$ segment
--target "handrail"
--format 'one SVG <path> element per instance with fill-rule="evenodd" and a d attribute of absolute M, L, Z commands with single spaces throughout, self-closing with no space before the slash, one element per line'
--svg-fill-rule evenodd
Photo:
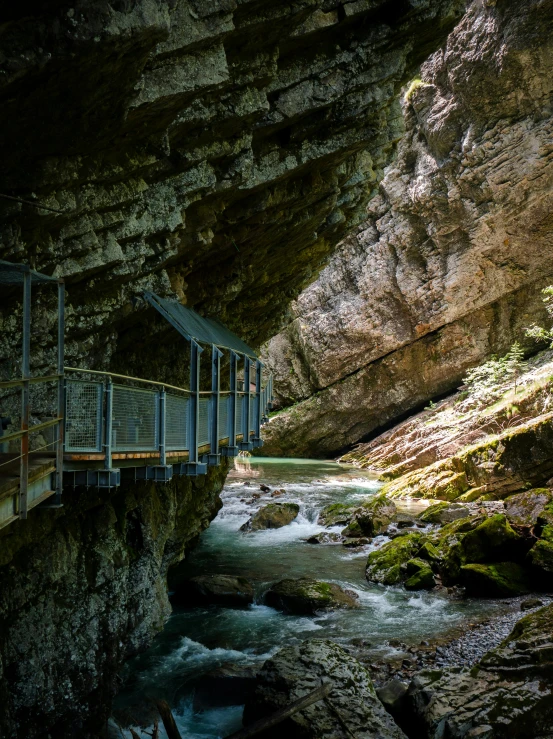
<path fill-rule="evenodd" d="M 40 430 L 53 426 L 64 420 L 63 417 L 58 417 L 41 423 L 24 430 L 20 430 L 7 435 L 0 436 L 0 442 L 3 443 L 20 438 L 28 433 L 29 434 L 33 433 Z"/>
<path fill-rule="evenodd" d="M 63 369 L 67 372 L 78 372 L 112 377 L 122 379 L 129 380 L 171 389 L 186 393 L 190 393 L 192 391 L 180 387 L 161 382 L 150 380 L 145 380 L 145 379 L 132 376 L 128 376 L 116 373 L 79 368 L 66 367 Z"/>
<path fill-rule="evenodd" d="M 42 382 L 46 382 L 55 381 L 59 380 L 63 375 L 57 374 L 53 375 L 32 377 L 24 380 L 24 379 L 5 381 L 0 382 L 0 389 L 14 387 L 21 387 L 25 385 L 25 383 L 33 384 L 37 384 Z"/>

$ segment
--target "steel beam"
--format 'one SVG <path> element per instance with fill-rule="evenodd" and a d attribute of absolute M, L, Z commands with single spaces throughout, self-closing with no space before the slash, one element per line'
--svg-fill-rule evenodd
<path fill-rule="evenodd" d="M 30 334 L 31 312 L 31 286 L 32 276 L 30 271 L 23 274 L 23 327 L 22 350 L 22 378 L 23 382 L 21 400 L 21 429 L 22 433 L 21 441 L 20 481 L 19 504 L 18 513 L 20 519 L 27 519 L 29 460 L 29 437 L 30 403 L 29 381 L 30 375 Z"/>

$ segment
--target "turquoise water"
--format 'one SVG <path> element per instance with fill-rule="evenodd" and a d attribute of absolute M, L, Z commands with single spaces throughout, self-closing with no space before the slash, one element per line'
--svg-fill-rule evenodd
<path fill-rule="evenodd" d="M 143 712 L 149 697 L 163 697 L 175 707 L 175 717 L 183 735 L 189 739 L 213 739 L 226 736 L 241 726 L 241 707 L 234 706 L 195 713 L 193 707 L 194 684 L 206 673 L 223 664 L 260 664 L 281 646 L 310 638 L 328 638 L 345 645 L 358 638 L 369 641 L 380 656 L 394 652 L 388 641 L 395 638 L 414 645 L 425 639 L 446 635 L 464 623 L 500 607 L 496 602 L 454 600 L 441 593 L 408 593 L 400 588 L 387 588 L 366 583 L 364 572 L 368 551 L 386 541 L 382 536 L 361 550 L 350 551 L 339 545 L 315 545 L 306 543 L 305 539 L 324 529 L 316 523 L 320 509 L 332 502 L 359 502 L 376 493 L 381 485 L 369 474 L 328 461 L 251 458 L 237 461 L 222 492 L 223 507 L 195 549 L 179 569 L 182 576 L 215 573 L 246 576 L 254 583 L 257 602 L 248 608 L 176 608 L 165 628 L 148 651 L 128 663 L 123 675 L 124 685 L 116 705 L 144 722 Z M 313 618 L 285 615 L 262 604 L 263 594 L 271 583 L 287 577 L 307 576 L 335 582 L 357 592 L 361 608 L 349 611 L 339 611 Z M 294 522 L 280 529 L 243 533 L 238 530 L 256 509 L 274 500 L 268 493 L 252 504 L 252 494 L 260 492 L 261 482 L 273 489 L 285 489 L 286 494 L 276 499 L 280 502 L 297 502 L 301 512 Z M 412 503 L 414 513 L 419 504 Z"/>

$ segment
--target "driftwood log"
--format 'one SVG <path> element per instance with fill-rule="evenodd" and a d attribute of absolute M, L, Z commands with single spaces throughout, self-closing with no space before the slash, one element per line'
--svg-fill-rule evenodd
<path fill-rule="evenodd" d="M 271 715 L 256 722 L 228 736 L 227 739 L 248 739 L 263 731 L 275 726 L 299 711 L 327 697 L 332 689 L 331 683 L 326 683 L 285 707 L 277 711 Z"/>
<path fill-rule="evenodd" d="M 168 739 L 183 739 L 174 719 L 170 706 L 165 700 L 156 700 L 155 702 L 160 715 L 168 737 Z"/>

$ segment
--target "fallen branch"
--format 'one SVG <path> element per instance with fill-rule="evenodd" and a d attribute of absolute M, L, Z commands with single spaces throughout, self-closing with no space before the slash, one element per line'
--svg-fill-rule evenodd
<path fill-rule="evenodd" d="M 228 736 L 227 739 L 248 739 L 264 730 L 271 728 L 298 712 L 319 701 L 327 697 L 332 689 L 331 683 L 326 683 L 285 707 L 277 711 L 270 716 L 262 719 Z"/>
<path fill-rule="evenodd" d="M 165 700 L 156 700 L 155 702 L 160 715 L 168 737 L 168 739 L 182 739 L 182 737 L 174 719 L 170 706 Z"/>

